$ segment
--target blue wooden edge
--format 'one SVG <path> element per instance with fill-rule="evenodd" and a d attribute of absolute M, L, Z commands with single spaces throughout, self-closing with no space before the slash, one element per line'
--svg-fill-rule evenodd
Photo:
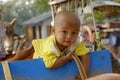
<path fill-rule="evenodd" d="M 69 62 L 61 67 L 60 67 L 56 69 L 47 69 L 44 64 L 42 60 L 43 59 L 34 59 L 30 60 L 27 60 L 12 62 L 7 63 L 9 64 L 10 70 L 12 77 L 13 80 L 73 80 L 73 77 L 74 75 L 79 73 L 78 70 L 78 69 L 75 62 L 73 61 Z M 89 53 L 90 57 L 90 62 L 89 73 L 89 77 L 92 76 L 99 74 L 108 73 L 112 73 L 112 67 L 111 63 L 110 54 L 109 50 L 99 50 L 101 51 L 91 52 Z M 5 80 L 3 71 L 2 66 L 0 63 L 0 80 Z"/>

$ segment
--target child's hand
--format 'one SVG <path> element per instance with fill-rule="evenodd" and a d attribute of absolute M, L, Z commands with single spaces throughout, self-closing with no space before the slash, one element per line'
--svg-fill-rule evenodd
<path fill-rule="evenodd" d="M 77 80 L 81 80 L 81 78 L 80 74 L 76 74 L 78 75 L 74 75 L 74 79 Z"/>
<path fill-rule="evenodd" d="M 73 59 L 72 57 L 72 53 L 68 53 L 66 56 L 67 61 L 69 61 Z"/>
<path fill-rule="evenodd" d="M 31 54 L 34 53 L 34 49 L 32 45 L 27 48 L 24 49 L 23 46 L 24 48 L 25 42 L 24 40 L 19 46 L 16 52 L 16 54 L 14 58 L 14 62 L 16 60 L 22 60 L 26 58 Z"/>

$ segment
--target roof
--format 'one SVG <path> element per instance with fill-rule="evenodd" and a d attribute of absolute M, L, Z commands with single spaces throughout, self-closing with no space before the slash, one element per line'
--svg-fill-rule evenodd
<path fill-rule="evenodd" d="M 52 18 L 52 12 L 46 12 L 42 14 L 32 18 L 33 19 L 26 20 L 28 21 L 23 22 L 23 25 L 29 25 L 34 26 L 41 25 L 42 22 L 47 19 Z"/>
<path fill-rule="evenodd" d="M 48 5 L 53 5 L 61 3 L 66 1 L 68 0 L 56 0 L 48 2 L 50 4 Z"/>
<path fill-rule="evenodd" d="M 95 1 L 91 3 L 92 8 L 102 6 L 119 6 L 120 8 L 120 3 L 115 2 L 111 1 Z"/>

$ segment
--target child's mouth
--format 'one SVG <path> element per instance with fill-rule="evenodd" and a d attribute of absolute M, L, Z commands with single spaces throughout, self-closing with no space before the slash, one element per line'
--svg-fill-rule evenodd
<path fill-rule="evenodd" d="M 72 43 L 69 41 L 64 41 L 67 43 Z"/>

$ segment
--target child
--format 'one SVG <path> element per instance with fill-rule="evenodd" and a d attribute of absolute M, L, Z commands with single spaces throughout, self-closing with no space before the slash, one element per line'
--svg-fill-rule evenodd
<path fill-rule="evenodd" d="M 11 61 L 18 60 L 20 60 L 27 57 L 30 53 L 31 52 L 33 52 L 33 48 L 34 46 L 34 53 L 33 58 L 43 58 L 44 63 L 47 68 L 55 68 L 59 67 L 63 65 L 67 62 L 71 60 L 72 60 L 71 53 L 74 53 L 80 56 L 82 62 L 85 69 L 86 73 L 88 72 L 89 62 L 89 57 L 87 53 L 89 52 L 89 51 L 82 42 L 79 42 L 79 38 L 78 36 L 80 29 L 80 23 L 79 19 L 76 15 L 71 13 L 67 11 L 62 11 L 56 15 L 55 19 L 55 23 L 53 27 L 52 28 L 53 35 L 50 36 L 50 37 L 43 39 L 36 39 L 32 41 L 32 43 L 33 47 L 32 46 L 26 49 L 23 49 L 24 43 L 20 45 L 20 47 L 18 48 L 16 56 L 15 55 L 14 59 L 11 59 Z"/>

